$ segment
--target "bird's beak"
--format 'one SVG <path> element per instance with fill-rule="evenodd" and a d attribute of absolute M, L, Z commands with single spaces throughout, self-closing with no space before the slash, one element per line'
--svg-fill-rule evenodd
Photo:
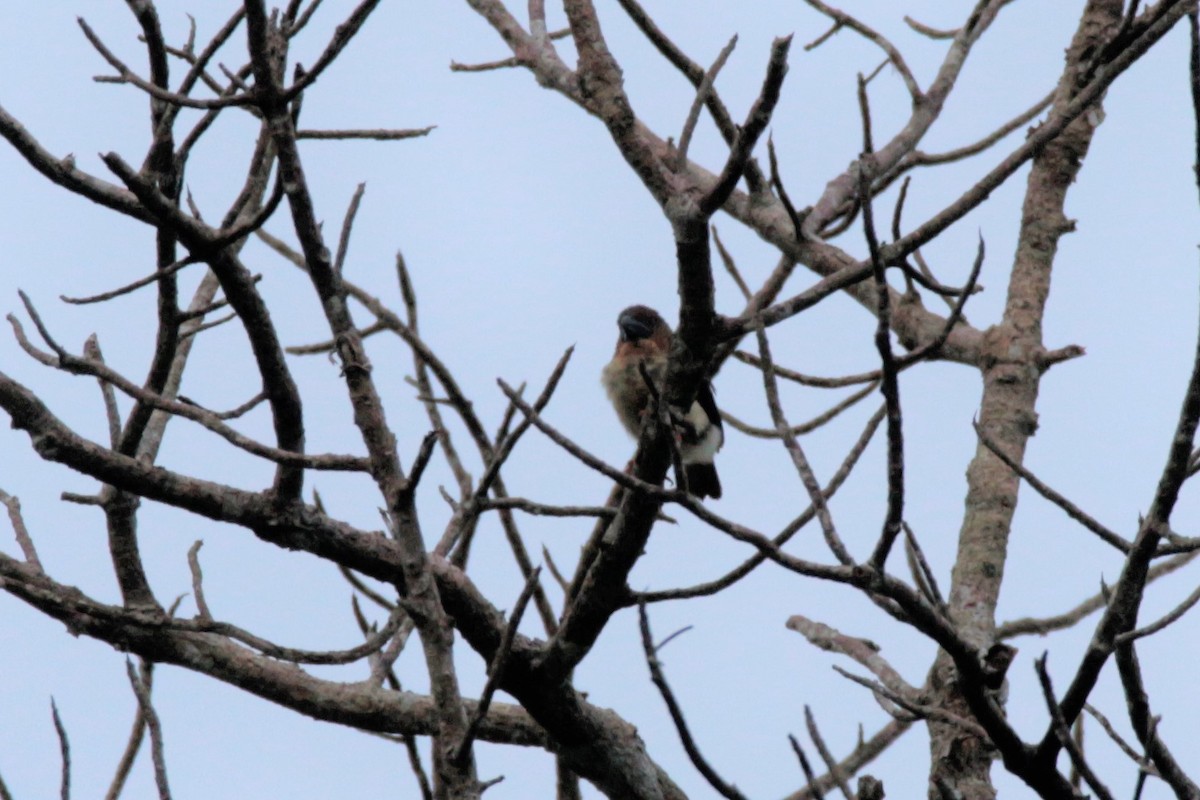
<path fill-rule="evenodd" d="M 635 342 L 649 337 L 652 333 L 652 329 L 644 323 L 629 315 L 622 314 L 618 319 L 618 324 L 620 331 L 620 337 L 622 342 Z"/>

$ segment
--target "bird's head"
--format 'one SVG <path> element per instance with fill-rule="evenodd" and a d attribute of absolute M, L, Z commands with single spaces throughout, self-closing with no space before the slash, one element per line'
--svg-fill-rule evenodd
<path fill-rule="evenodd" d="M 658 312 L 644 305 L 634 305 L 623 310 L 618 317 L 619 344 L 625 343 L 634 344 L 645 342 L 660 346 L 665 350 L 669 346 L 670 328 Z"/>

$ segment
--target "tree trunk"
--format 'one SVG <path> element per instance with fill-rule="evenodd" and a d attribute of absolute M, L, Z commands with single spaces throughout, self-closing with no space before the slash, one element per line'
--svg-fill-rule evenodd
<path fill-rule="evenodd" d="M 1043 363 L 1042 323 L 1058 239 L 1074 227 L 1063 211 L 1067 191 L 1079 171 L 1102 115 L 1098 106 L 1077 118 L 1034 159 L 1027 184 L 1019 238 L 1002 323 L 986 331 L 980 365 L 984 385 L 978 424 L 985 435 L 1019 463 L 1023 461 L 1026 444 L 1037 428 L 1036 403 Z M 967 472 L 968 488 L 950 594 L 950 610 L 957 628 L 984 653 L 993 641 L 996 606 L 1004 573 L 1008 542 L 1020 481 L 981 441 Z M 950 724 L 931 722 L 931 798 L 945 797 L 939 786 L 954 790 L 953 796 L 971 800 L 990 800 L 996 793 L 989 776 L 994 753 L 989 744 Z M 1064 107 L 1076 94 L 1078 83 L 1092 58 L 1115 33 L 1122 16 L 1121 0 L 1090 0 L 1068 51 L 1052 114 Z M 971 717 L 956 683 L 956 671 L 946 654 L 940 653 L 933 670 L 932 687 L 937 704 L 960 716 Z"/>

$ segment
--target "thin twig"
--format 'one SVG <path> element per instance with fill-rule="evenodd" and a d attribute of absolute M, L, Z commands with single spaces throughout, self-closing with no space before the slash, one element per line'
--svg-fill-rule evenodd
<path fill-rule="evenodd" d="M 386 598 L 364 583 L 358 575 L 347 568 L 343 566 L 339 566 L 339 571 L 343 576 L 354 588 L 377 605 L 390 613 L 397 607 L 396 603 Z"/>
<path fill-rule="evenodd" d="M 6 507 L 7 513 L 14 532 L 15 539 L 22 552 L 26 563 L 38 573 L 43 575 L 44 571 L 35 546 L 24 521 L 21 509 L 19 498 L 11 495 L 0 489 L 0 503 Z"/>
<path fill-rule="evenodd" d="M 59 741 L 62 766 L 61 771 L 61 783 L 60 794 L 61 800 L 70 800 L 71 763 L 70 758 L 70 748 L 68 736 L 53 697 L 51 697 L 52 720 Z"/>
<path fill-rule="evenodd" d="M 691 85 L 698 89 L 706 73 L 705 69 L 686 55 L 658 26 L 637 0 L 617 0 L 619 4 L 639 30 L 663 57 L 685 76 Z M 726 145 L 732 146 L 738 134 L 738 127 L 717 92 L 713 90 L 708 93 L 707 107 Z M 764 181 L 761 171 L 752 157 L 746 164 L 745 174 L 751 194 L 758 194 L 763 188 Z"/>
<path fill-rule="evenodd" d="M 980 236 L 971 272 L 966 283 L 954 303 L 938 335 L 926 344 L 896 359 L 898 369 L 906 369 L 918 361 L 939 355 L 954 328 L 963 317 L 963 312 L 967 301 L 975 291 L 977 280 L 981 272 L 986 252 L 985 243 L 981 235 Z"/>
<path fill-rule="evenodd" d="M 1123 645 L 1141 638 L 1155 634 L 1179 619 L 1200 600 L 1200 586 L 1170 612 L 1154 622 L 1141 628 L 1119 634 L 1114 638 L 1114 644 Z"/>
<path fill-rule="evenodd" d="M 970 719 L 951 713 L 940 707 L 916 702 L 893 690 L 882 683 L 870 680 L 853 674 L 834 664 L 833 669 L 847 679 L 869 689 L 877 695 L 893 703 L 919 719 L 930 719 L 958 727 L 971 735 L 984 741 L 988 740 L 987 732 L 982 726 Z"/>
<path fill-rule="evenodd" d="M 810 420 L 793 426 L 788 430 L 792 436 L 803 436 L 822 427 L 862 400 L 871 395 L 877 387 L 878 383 L 872 382 Z M 777 429 L 753 426 L 746 423 L 730 414 L 722 409 L 721 415 L 723 420 L 740 432 L 753 437 L 768 439 L 777 439 L 781 436 Z"/>
<path fill-rule="evenodd" d="M 65 502 L 88 506 L 93 506 L 104 507 L 105 501 L 100 495 L 87 495 L 65 491 L 60 494 L 60 499 Z"/>
<path fill-rule="evenodd" d="M 365 139 L 385 141 L 425 137 L 438 126 L 431 125 L 422 128 L 412 129 L 348 129 L 326 130 L 300 129 L 296 133 L 296 139 L 325 140 L 338 140 Z"/>
<path fill-rule="evenodd" d="M 720 52 L 710 68 L 705 74 L 697 91 L 681 132 L 677 152 L 676 169 L 682 169 L 686 163 L 688 150 L 701 110 L 712 91 L 717 76 L 736 46 L 738 38 L 736 33 Z"/>
<path fill-rule="evenodd" d="M 113 386 L 102 379 L 97 380 L 101 391 L 108 425 L 110 446 L 115 450 L 119 448 L 122 436 L 122 424 Z M 84 356 L 103 365 L 104 359 L 97 336 L 94 332 L 86 340 L 84 346 Z"/>
<path fill-rule="evenodd" d="M 895 539 L 901 532 L 905 494 L 904 471 L 904 444 L 898 380 L 898 370 L 890 342 L 891 317 L 890 294 L 874 222 L 873 209 L 868 186 L 870 180 L 868 166 L 874 163 L 872 157 L 874 148 L 871 133 L 871 119 L 865 84 L 860 75 L 858 90 L 863 136 L 863 150 L 859 160 L 859 202 L 862 208 L 864 233 L 869 250 L 877 299 L 875 343 L 881 362 L 881 389 L 887 411 L 887 510 L 880 538 L 868 563 L 871 568 L 882 572 Z"/>
<path fill-rule="evenodd" d="M 502 498 L 483 498 L 478 501 L 478 507 L 483 510 L 514 509 L 537 516 L 566 517 L 587 517 L 610 518 L 616 516 L 617 510 L 609 507 L 591 506 L 566 506 L 545 504 L 518 497 L 504 497 Z"/>
<path fill-rule="evenodd" d="M 912 722 L 892 718 L 878 731 L 868 739 L 864 740 L 860 733 L 859 740 L 851 752 L 838 764 L 840 773 L 848 776 L 853 775 L 885 750 L 902 735 L 913 726 Z M 788 795 L 784 800 L 821 800 L 824 791 L 832 790 L 836 784 L 834 777 L 828 772 L 818 777 L 807 786 Z"/>
<path fill-rule="evenodd" d="M 903 522 L 902 527 L 905 534 L 906 553 L 910 564 L 910 570 L 922 593 L 932 604 L 944 613 L 947 613 L 947 605 L 937 583 L 936 578 L 913 532 L 907 522 Z"/>
<path fill-rule="evenodd" d="M 58 366 L 70 357 L 67 351 L 53 338 L 27 294 L 22 290 L 18 290 L 18 295 L 42 339 L 59 359 L 59 364 L 54 364 L 44 356 L 40 357 L 31 351 L 20 329 L 20 325 L 16 317 L 10 314 L 6 317 L 14 327 L 15 332 L 22 347 L 41 362 L 53 366 Z"/>
<path fill-rule="evenodd" d="M 123 790 L 138 753 L 145 738 L 146 724 L 146 717 L 139 704 L 125 749 L 120 760 L 108 790 L 105 796 L 105 800 L 118 800 Z M 148 692 L 152 682 L 152 662 L 144 662 L 143 677 Z"/>
<path fill-rule="evenodd" d="M 787 71 L 787 58 L 792 39 L 791 35 L 774 39 L 763 84 L 758 96 L 734 139 L 728 158 L 717 180 L 698 202 L 700 213 L 707 218 L 723 205 L 732 193 L 741 177 L 745 172 L 754 147 L 761 135 L 765 131 L 780 95 L 782 84 Z"/>
<path fill-rule="evenodd" d="M 430 367 L 419 349 L 412 347 L 415 385 L 422 396 L 422 402 L 431 425 L 438 435 L 443 457 L 450 467 L 459 488 L 460 499 L 468 498 L 472 490 L 472 478 L 463 465 L 461 457 L 445 424 L 437 404 L 430 399 L 434 394 L 429 375 Z M 417 294 L 402 251 L 398 250 L 395 257 L 395 273 L 405 310 L 407 325 L 414 335 L 420 335 Z M 377 324 L 382 329 L 388 329 L 381 319 Z M 461 413 L 461 406 L 455 406 Z"/>
<path fill-rule="evenodd" d="M 1040 480 L 1023 465 L 1011 458 L 991 439 L 977 422 L 972 423 L 980 440 L 992 453 L 1024 480 L 1039 494 L 1061 509 L 1071 518 L 1123 553 L 1129 553 L 1132 545 L 1128 540 L 1104 526 L 1073 503 Z"/>
<path fill-rule="evenodd" d="M 1122 752 L 1138 765 L 1140 770 L 1153 776 L 1158 777 L 1157 769 L 1146 758 L 1139 754 L 1121 737 L 1107 717 L 1090 704 L 1085 704 L 1084 710 L 1096 720 Z"/>
<path fill-rule="evenodd" d="M 379 4 L 380 0 L 363 0 L 354 9 L 336 28 L 326 47 L 307 70 L 284 92 L 279 100 L 284 103 L 290 103 L 320 76 L 350 42 L 365 23 L 369 16 Z"/>
<path fill-rule="evenodd" d="M 1085 600 L 1072 609 L 1061 614 L 1043 618 L 1022 618 L 1010 621 L 997 626 L 996 637 L 998 641 L 1031 634 L 1045 635 L 1052 632 L 1068 628 L 1076 624 L 1088 615 L 1105 607 L 1108 598 L 1102 591 Z M 1147 584 L 1175 571 L 1189 563 L 1199 555 L 1198 551 L 1191 551 L 1174 556 L 1150 568 L 1147 578 Z"/>
<path fill-rule="evenodd" d="M 1043 654 L 1034 664 L 1042 689 L 1045 701 L 1052 718 L 1052 724 L 1060 742 L 1067 751 L 1074 769 L 1078 771 L 1091 789 L 1102 800 L 1116 800 L 1111 792 L 1098 778 L 1088 763 L 1084 754 L 1075 741 L 1057 700 L 1054 694 L 1050 678 L 1046 667 L 1047 655 Z"/>
<path fill-rule="evenodd" d="M 266 392 L 260 392 L 259 394 L 242 404 L 228 411 L 220 412 L 214 412 L 217 418 L 223 420 L 228 420 L 240 418 L 255 408 L 267 399 Z M 186 399 L 181 397 L 181 401 Z"/>
<path fill-rule="evenodd" d="M 773 141 L 773 137 L 769 135 L 767 141 L 770 172 L 770 182 L 785 210 L 793 227 L 793 236 L 797 242 L 804 241 L 805 237 L 804 230 L 804 221 L 808 211 L 798 212 L 794 206 L 783 184 L 779 169 L 775 147 Z"/>
<path fill-rule="evenodd" d="M 369 656 L 384 647 L 401 627 L 407 617 L 403 609 L 397 607 L 392 610 L 386 623 L 379 633 L 360 645 L 341 651 L 315 651 L 281 646 L 229 623 L 202 619 L 186 620 L 173 619 L 163 624 L 164 629 L 171 630 L 219 634 L 241 642 L 269 657 L 298 664 L 339 665 L 352 663 Z"/>
<path fill-rule="evenodd" d="M 791 427 L 786 418 L 781 403 L 769 345 L 764 327 L 760 323 L 755 329 L 761 361 L 763 365 L 762 374 L 766 398 L 772 419 L 813 506 L 827 544 L 837 559 L 844 565 L 854 564 L 854 560 L 840 539 L 819 483 L 796 437 L 789 434 Z"/>
<path fill-rule="evenodd" d="M 462 761 L 469 752 L 480 725 L 486 715 L 497 687 L 502 679 L 510 652 L 516 638 L 518 627 L 539 580 L 541 569 L 540 565 L 533 570 L 517 600 L 504 632 L 489 665 L 487 679 L 477 707 L 453 756 L 454 761 Z"/>
<path fill-rule="evenodd" d="M 684 588 L 642 593 L 634 596 L 637 600 L 649 603 L 716 594 L 741 580 L 770 558 L 760 551 L 718 579 Z M 885 409 L 880 407 L 868 422 L 856 442 L 821 492 L 826 500 L 830 500 L 849 476 L 883 420 Z M 816 507 L 810 504 L 801 514 L 784 527 L 782 531 L 769 541 L 776 548 L 781 547 L 812 520 L 816 514 Z"/>
<path fill-rule="evenodd" d="M 812 795 L 816 800 L 823 800 L 824 795 L 820 790 L 815 776 L 812 770 L 809 762 L 800 744 L 794 735 L 789 734 L 788 738 L 794 752 L 798 760 L 807 782 L 807 786 L 811 789 Z"/>
<path fill-rule="evenodd" d="M 163 738 L 160 720 L 151 701 L 149 680 L 139 673 L 131 660 L 127 658 L 126 663 L 127 673 L 139 706 L 140 713 L 145 719 L 150 736 L 152 761 L 154 768 L 155 780 L 160 800 L 170 800 L 171 796 L 168 783 L 166 766 L 163 748 Z M 142 660 L 143 675 L 148 673 L 150 668 L 149 662 Z"/>
<path fill-rule="evenodd" d="M 334 263 L 334 270 L 336 274 L 341 275 L 348 250 L 349 242 L 354 220 L 358 211 L 361 200 L 364 193 L 366 184 L 361 181 L 357 186 L 346 212 L 341 231 Z"/>
<path fill-rule="evenodd" d="M 648 616 L 644 602 L 638 605 L 639 615 L 639 625 L 644 653 L 651 675 L 651 679 L 663 698 L 684 748 L 691 762 L 707 781 L 720 795 L 728 800 L 747 800 L 736 787 L 727 783 L 720 777 L 703 756 L 690 733 L 680 707 L 667 681 L 659 661 L 649 625 Z"/>
<path fill-rule="evenodd" d="M 875 44 L 882 50 L 900 75 L 910 95 L 913 105 L 919 104 L 924 98 L 924 94 L 900 52 L 887 38 L 855 18 L 818 0 L 804 0 L 812 7 L 834 21 L 835 28 L 823 38 L 806 47 L 810 51 L 839 29 L 843 27 L 849 28 Z"/>
<path fill-rule="evenodd" d="M 951 39 L 955 38 L 958 34 L 958 29 L 938 29 L 924 24 L 907 15 L 902 18 L 906 24 L 915 31 L 932 39 L 938 40 Z"/>
<path fill-rule="evenodd" d="M 846 800 L 855 800 L 854 793 L 849 789 L 848 778 L 830 752 L 821 735 L 814 716 L 809 706 L 805 705 L 805 714 L 806 726 L 809 736 L 826 766 L 830 774 Z"/>
<path fill-rule="evenodd" d="M 203 544 L 203 540 L 196 540 L 187 552 L 187 560 L 191 574 L 194 599 L 200 619 L 211 620 L 212 616 L 205 600 L 202 583 L 203 577 L 198 557 L 198 553 Z"/>
<path fill-rule="evenodd" d="M 745 299 L 749 301 L 752 297 L 752 293 L 748 285 L 742 276 L 732 256 L 726 248 L 719 234 L 717 226 L 713 223 L 710 227 L 713 239 L 723 264 Z"/>
<path fill-rule="evenodd" d="M 565 595 L 569 588 L 569 583 L 565 578 L 558 568 L 551 555 L 547 547 L 543 545 L 542 550 L 543 558 L 552 576 Z"/>
<path fill-rule="evenodd" d="M 404 482 L 404 490 L 410 493 L 415 492 L 438 442 L 438 431 L 431 431 L 424 437 Z"/>
<path fill-rule="evenodd" d="M 796 383 L 803 386 L 817 388 L 840 388 L 868 383 L 879 380 L 881 374 L 878 370 L 835 378 L 829 378 L 806 375 L 778 365 L 772 365 L 776 377 Z M 732 353 L 735 359 L 758 369 L 763 369 L 763 363 L 759 356 L 749 352 L 739 350 Z"/>
<path fill-rule="evenodd" d="M 254 98 L 246 93 L 233 96 L 225 96 L 206 100 L 198 99 L 166 90 L 141 77 L 115 56 L 82 18 L 77 18 L 77 22 L 88 40 L 101 55 L 118 73 L 117 81 L 131 84 L 157 99 L 174 105 L 198 109 L 217 109 L 235 106 L 245 106 L 254 102 Z M 103 82 L 116 82 L 111 79 L 97 79 Z"/>
<path fill-rule="evenodd" d="M 1052 90 L 1014 118 L 1007 121 L 989 134 L 970 144 L 944 152 L 931 154 L 916 150 L 902 160 L 898 168 L 900 172 L 905 172 L 916 166 L 929 166 L 955 162 L 983 152 L 1013 132 L 1030 122 L 1052 104 L 1055 92 Z M 882 179 L 880 183 L 890 183 L 895 173 L 890 173 Z"/>
<path fill-rule="evenodd" d="M 550 439 L 580 461 L 626 488 L 653 496 L 658 496 L 665 500 L 674 500 L 679 498 L 680 492 L 666 490 L 659 486 L 646 482 L 610 465 L 582 448 L 549 424 L 502 379 L 498 379 L 497 383 L 508 398 L 529 421 Z"/>
<path fill-rule="evenodd" d="M 516 68 L 524 65 L 523 61 L 515 57 L 509 57 L 493 61 L 471 64 L 466 64 L 456 61 L 450 61 L 449 69 L 453 72 L 462 72 L 466 73 L 483 72 L 512 68 Z"/>
<path fill-rule="evenodd" d="M 219 416 L 193 403 L 184 402 L 146 390 L 95 359 L 73 356 L 55 343 L 30 304 L 31 317 L 51 348 L 55 350 L 57 358 L 36 349 L 28 340 L 19 321 L 11 314 L 8 319 L 22 348 L 43 363 L 74 373 L 96 377 L 114 386 L 128 396 L 151 407 L 198 423 L 240 449 L 278 464 L 324 470 L 369 472 L 369 461 L 363 457 L 338 454 L 325 454 L 311 455 L 265 445 L 246 436 L 223 422 Z"/>
<path fill-rule="evenodd" d="M 385 680 L 394 691 L 400 691 L 402 687 L 394 669 L 394 664 L 401 654 L 415 626 L 413 619 L 405 614 L 399 628 L 384 648 L 368 656 L 371 675 L 370 681 L 373 686 L 382 686 Z M 378 634 L 378 624 L 368 621 L 359 603 L 356 595 L 351 596 L 351 609 L 356 622 L 366 641 L 372 640 Z M 412 735 L 407 735 L 403 738 L 412 739 Z"/>
<path fill-rule="evenodd" d="M 82 297 L 70 297 L 66 295 L 60 295 L 60 300 L 66 303 L 80 305 L 104 302 L 132 292 L 139 288 L 149 285 L 178 272 L 186 267 L 199 262 L 197 257 L 190 255 L 143 278 L 113 290 L 95 295 Z"/>

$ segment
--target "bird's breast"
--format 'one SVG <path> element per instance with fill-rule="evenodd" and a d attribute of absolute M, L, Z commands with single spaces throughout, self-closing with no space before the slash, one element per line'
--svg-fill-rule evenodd
<path fill-rule="evenodd" d="M 661 390 L 665 376 L 665 359 L 641 358 L 618 358 L 613 359 L 602 371 L 602 383 L 624 427 L 635 437 L 639 435 L 645 411 L 650 407 L 651 394 L 638 364 L 643 364 L 654 385 Z"/>

